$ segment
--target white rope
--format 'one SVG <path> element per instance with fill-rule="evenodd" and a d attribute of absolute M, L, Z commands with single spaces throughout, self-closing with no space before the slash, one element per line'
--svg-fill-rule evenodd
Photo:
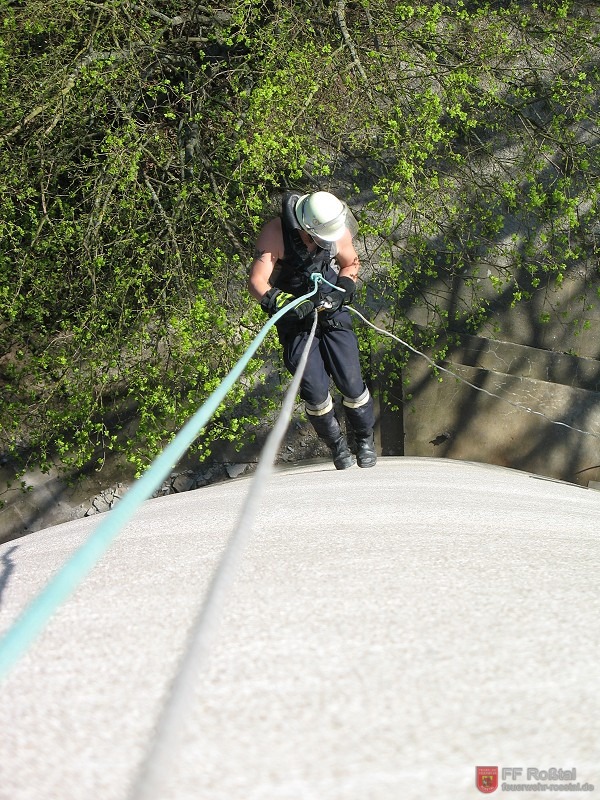
<path fill-rule="evenodd" d="M 168 796 L 169 779 L 176 770 L 185 741 L 185 722 L 192 706 L 199 673 L 205 665 L 217 634 L 218 625 L 223 615 L 223 610 L 252 530 L 253 521 L 280 446 L 289 423 L 316 329 L 317 313 L 295 374 L 286 392 L 279 416 L 266 441 L 236 528 L 230 537 L 213 577 L 205 598 L 188 635 L 188 643 L 167 699 L 163 707 L 155 732 L 136 782 L 130 795 L 131 800 L 165 800 Z"/>
<path fill-rule="evenodd" d="M 376 326 L 367 319 L 353 307 L 347 305 L 347 308 L 355 314 L 369 326 L 376 331 L 395 340 L 416 354 L 422 357 L 436 369 L 449 375 L 466 385 L 493 398 L 497 399 L 517 409 L 543 418 L 554 425 L 561 426 L 573 431 L 600 439 L 600 434 L 578 428 L 552 418 L 541 412 L 508 399 L 504 397 L 472 383 L 451 370 L 441 366 L 425 354 L 401 339 L 397 336 L 383 329 Z"/>

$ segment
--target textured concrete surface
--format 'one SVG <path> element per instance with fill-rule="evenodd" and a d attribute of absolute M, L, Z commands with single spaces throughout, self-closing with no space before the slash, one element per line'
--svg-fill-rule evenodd
<path fill-rule="evenodd" d="M 516 471 L 465 462 L 423 458 L 385 458 L 374 469 L 337 472 L 326 462 L 283 470 L 272 476 L 246 555 L 228 597 L 210 656 L 197 676 L 196 693 L 183 721 L 186 743 L 167 775 L 162 800 L 398 800 L 476 798 L 475 769 L 478 765 L 524 768 L 576 770 L 576 782 L 600 788 L 600 664 L 598 572 L 600 565 L 600 493 Z M 182 649 L 190 622 L 236 521 L 252 479 L 245 478 L 149 501 L 0 687 L 0 796 L 1 800 L 121 800 L 129 796 Z M 6 630 L 29 600 L 98 523 L 92 518 L 66 523 L 0 546 L 0 630 Z M 576 797 L 565 782 L 551 797 Z M 540 797 L 539 791 L 509 792 L 517 797 Z"/>

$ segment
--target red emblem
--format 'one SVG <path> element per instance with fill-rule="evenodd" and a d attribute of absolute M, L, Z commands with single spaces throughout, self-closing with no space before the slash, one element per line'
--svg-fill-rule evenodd
<path fill-rule="evenodd" d="M 498 787 L 498 766 L 478 766 L 476 769 L 476 786 L 479 791 L 483 793 L 493 793 Z"/>

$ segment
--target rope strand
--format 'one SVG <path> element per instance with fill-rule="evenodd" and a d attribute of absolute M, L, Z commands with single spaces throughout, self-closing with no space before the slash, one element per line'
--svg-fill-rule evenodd
<path fill-rule="evenodd" d="M 26 651 L 48 622 L 54 612 L 74 591 L 99 561 L 102 556 L 137 510 L 143 501 L 149 499 L 208 423 L 243 372 L 269 331 L 281 317 L 315 294 L 318 288 L 318 280 L 315 278 L 313 291 L 292 301 L 268 320 L 238 362 L 220 384 L 111 511 L 107 513 L 97 527 L 82 545 L 34 598 L 0 640 L 0 680 L 5 676 L 22 654 Z"/>
<path fill-rule="evenodd" d="M 351 311 L 370 327 L 376 331 L 395 340 L 414 353 L 422 357 L 435 368 L 451 376 L 469 387 L 501 401 L 517 409 L 543 418 L 554 425 L 565 427 L 573 431 L 600 439 L 600 434 L 598 434 L 575 427 L 561 421 L 553 419 L 542 412 L 520 404 L 472 383 L 449 369 L 441 366 L 424 353 L 420 351 L 397 336 L 375 325 L 365 318 L 361 313 L 351 306 L 347 306 Z"/>
<path fill-rule="evenodd" d="M 317 317 L 315 312 L 311 330 L 294 377 L 288 388 L 277 420 L 266 441 L 237 525 L 228 542 L 214 574 L 203 604 L 198 613 L 188 636 L 188 643 L 169 696 L 163 708 L 153 741 L 147 753 L 130 800 L 161 800 L 168 796 L 168 781 L 185 741 L 185 728 L 183 721 L 192 706 L 195 686 L 199 671 L 205 664 L 216 634 L 228 592 L 232 585 L 252 530 L 252 525 L 278 451 L 289 423 L 316 329 Z"/>

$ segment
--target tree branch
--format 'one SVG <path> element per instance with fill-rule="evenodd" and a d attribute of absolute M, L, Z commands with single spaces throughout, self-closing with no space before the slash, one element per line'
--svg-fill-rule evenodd
<path fill-rule="evenodd" d="M 45 112 L 53 105 L 57 108 L 74 87 L 82 70 L 91 63 L 102 60 L 123 59 L 131 55 L 134 50 L 112 50 L 96 52 L 92 50 L 80 59 L 75 68 L 68 77 L 63 87 L 56 98 L 44 104 L 38 106 L 26 116 L 24 120 L 0 137 L 0 142 L 5 142 L 12 138 L 19 133 L 39 116 Z M 44 136 L 51 132 L 60 119 L 61 113 L 55 110 L 55 116 L 44 132 Z"/>
<path fill-rule="evenodd" d="M 346 23 L 346 16 L 345 12 L 346 4 L 345 0 L 339 0 L 335 10 L 335 15 L 345 43 L 349 50 L 352 56 L 352 59 L 363 81 L 368 85 L 369 80 L 360 60 L 353 41 L 349 33 Z"/>
<path fill-rule="evenodd" d="M 164 222 L 173 243 L 176 258 L 180 272 L 183 273 L 183 265 L 180 251 L 175 233 L 167 214 L 161 203 L 159 198 L 147 175 L 144 172 L 144 181 L 151 195 Z"/>

